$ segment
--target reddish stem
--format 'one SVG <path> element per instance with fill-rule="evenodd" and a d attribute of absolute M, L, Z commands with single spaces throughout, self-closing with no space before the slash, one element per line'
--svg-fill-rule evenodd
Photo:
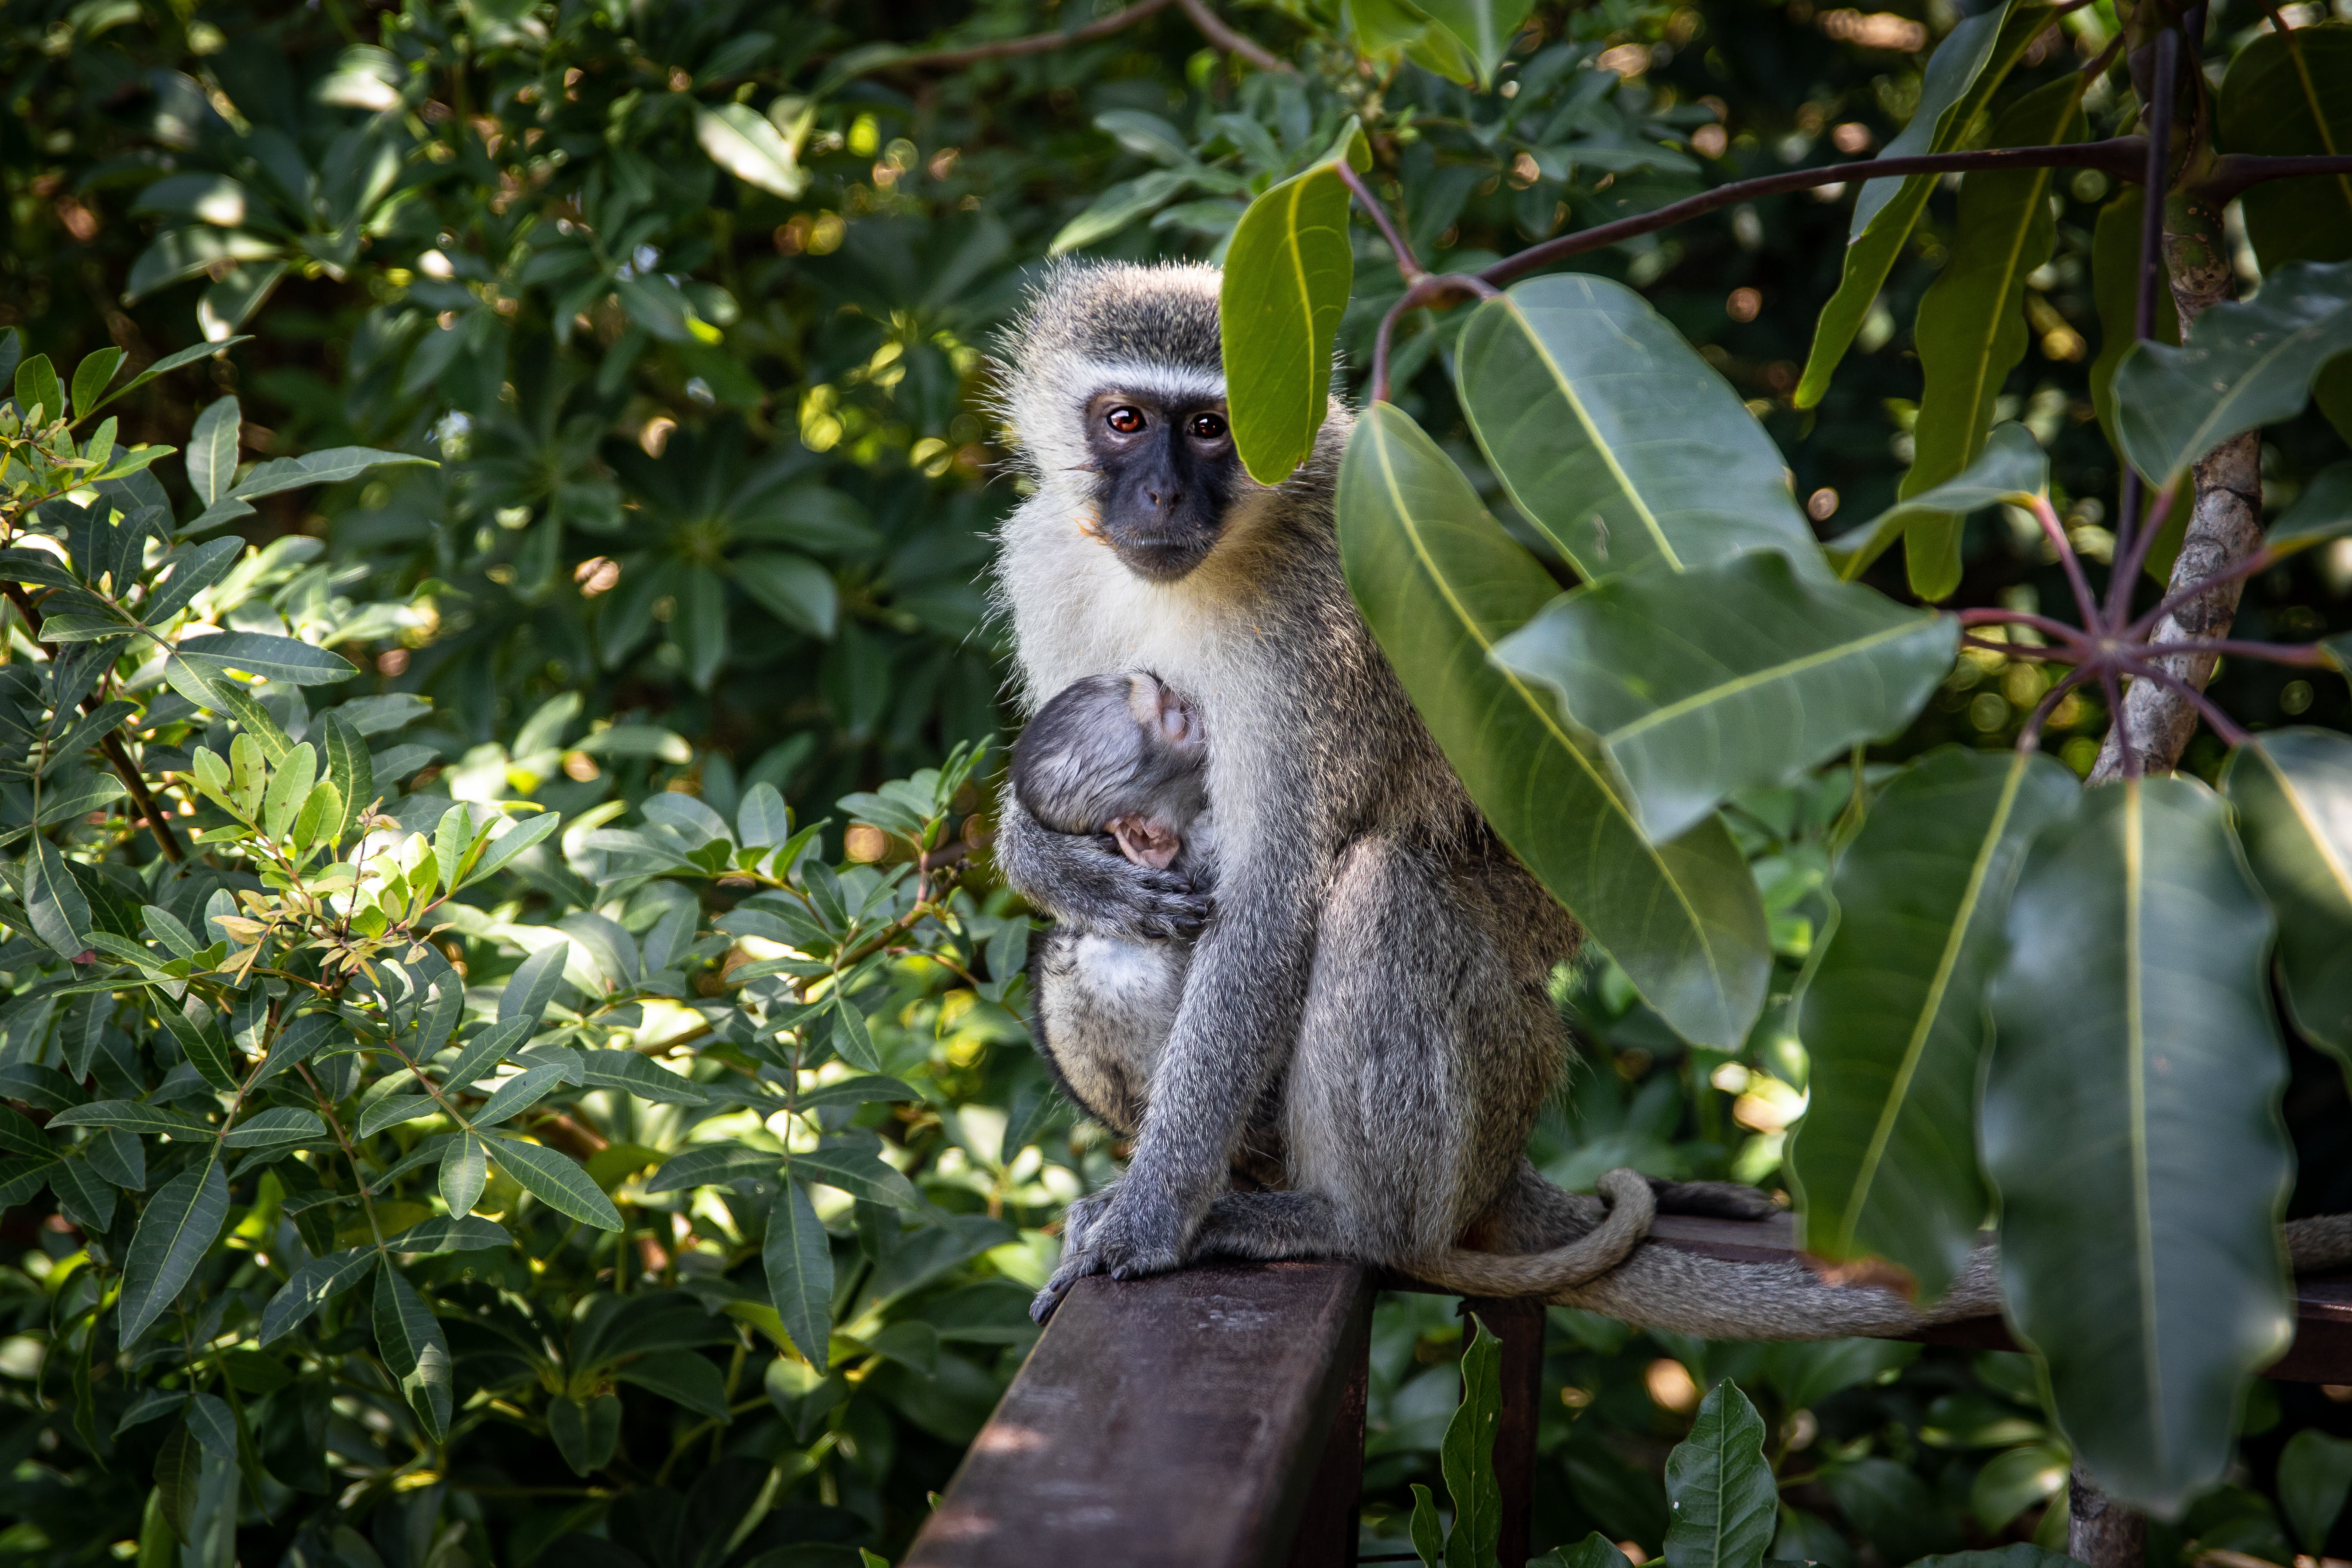
<path fill-rule="evenodd" d="M 1361 175 L 1344 157 L 1338 160 L 1335 165 L 1339 175 L 1371 217 L 1391 247 L 1400 272 L 1409 287 L 1427 275 L 1409 242 L 1399 231 L 1386 207 Z"/>
<path fill-rule="evenodd" d="M 2090 641 L 2084 630 L 2044 616 L 2003 608 L 1967 608 L 1957 612 L 1957 617 L 1964 626 L 1989 625 L 2020 625 L 2032 626 L 2047 634 L 2077 643 Z"/>
<path fill-rule="evenodd" d="M 2291 666 L 2321 668 L 2334 668 L 2334 662 L 2318 645 L 2300 645 L 2232 639 L 2191 638 L 2175 641 L 2136 645 L 2132 656 L 2139 658 L 2203 654 L 2252 658 Z"/>
<path fill-rule="evenodd" d="M 2086 664 L 2072 669 L 2055 682 L 2030 715 L 2021 731 L 2017 744 L 2021 751 L 2039 750 L 2042 731 L 2050 716 L 2070 690 L 2092 679 L 2095 670 Z"/>
<path fill-rule="evenodd" d="M 2084 626 L 2090 627 L 2101 625 L 2099 606 L 2082 567 L 2080 560 L 2047 498 L 2038 495 L 2032 500 L 2032 510 L 2055 550 L 2067 576 Z"/>
<path fill-rule="evenodd" d="M 2023 660 L 2074 664 L 2082 661 L 2082 650 L 2076 647 L 2049 648 L 1966 636 L 1960 639 L 1962 646 Z"/>
<path fill-rule="evenodd" d="M 2168 614 L 2237 579 L 2252 574 L 2276 563 L 2280 557 L 2265 547 L 2202 580 L 2169 594 L 2125 628 L 2125 636 L 2136 639 L 2143 637 Z"/>
<path fill-rule="evenodd" d="M 2224 742 L 2233 747 L 2245 743 L 2250 737 L 2204 693 L 2187 682 L 2156 666 L 2127 658 L 2122 661 L 2122 668 L 2137 678 L 2151 679 L 2190 701 Z M 2116 713 L 2118 727 L 2124 721 L 2119 708 Z M 2126 758 L 2131 755 L 2126 739 L 2125 748 Z"/>

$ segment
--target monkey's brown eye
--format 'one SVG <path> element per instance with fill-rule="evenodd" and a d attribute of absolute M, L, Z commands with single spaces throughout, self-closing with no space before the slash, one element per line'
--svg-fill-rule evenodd
<path fill-rule="evenodd" d="M 1203 441 L 1220 440 L 1226 435 L 1228 428 L 1227 421 L 1221 416 L 1213 413 L 1202 413 L 1193 416 L 1188 426 L 1189 432 L 1194 438 Z"/>
<path fill-rule="evenodd" d="M 1146 421 L 1140 411 L 1129 405 L 1121 405 L 1111 410 L 1106 416 L 1106 423 L 1112 431 L 1123 435 L 1133 435 L 1142 430 Z"/>

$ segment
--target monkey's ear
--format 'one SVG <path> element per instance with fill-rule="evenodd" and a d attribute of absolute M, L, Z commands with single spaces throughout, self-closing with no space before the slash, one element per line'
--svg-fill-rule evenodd
<path fill-rule="evenodd" d="M 1181 838 L 1165 825 L 1145 818 L 1123 816 L 1106 823 L 1103 829 L 1117 839 L 1122 853 L 1132 862 L 1156 869 L 1165 869 L 1174 859 L 1181 847 Z"/>

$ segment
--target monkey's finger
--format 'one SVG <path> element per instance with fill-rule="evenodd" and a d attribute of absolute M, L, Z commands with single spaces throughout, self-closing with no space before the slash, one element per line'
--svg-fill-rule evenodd
<path fill-rule="evenodd" d="M 1050 1282 L 1034 1297 L 1028 1311 L 1035 1324 L 1045 1325 L 1054 1314 L 1067 1289 L 1066 1283 Z"/>

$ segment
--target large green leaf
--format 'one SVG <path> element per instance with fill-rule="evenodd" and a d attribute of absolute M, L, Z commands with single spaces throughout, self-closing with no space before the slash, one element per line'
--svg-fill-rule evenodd
<path fill-rule="evenodd" d="M 609 1199 L 580 1165 L 555 1150 L 509 1138 L 495 1137 L 484 1140 L 490 1157 L 523 1188 L 558 1212 L 604 1230 L 622 1230 L 622 1218 Z"/>
<path fill-rule="evenodd" d="M 2029 430 L 2011 421 L 1994 427 L 1975 459 L 1961 473 L 1895 504 L 1865 523 L 1825 543 L 1823 548 L 1843 580 L 1854 580 L 1917 519 L 1932 514 L 1961 518 L 1982 508 L 2006 501 L 2025 502 L 2047 490 L 2049 458 Z"/>
<path fill-rule="evenodd" d="M 2009 893 L 2032 837 L 2070 809 L 2079 792 L 2069 771 L 2045 755 L 1946 747 L 1920 761 L 1886 787 L 1838 862 L 1831 886 L 1839 919 L 1801 998 L 1798 1032 L 1810 1056 L 1809 1105 L 1788 1151 L 1806 1251 L 1839 1261 L 1876 1253 L 1910 1270 L 1927 1298 L 1939 1296 L 1966 1260 L 1990 1205 L 1975 1155 L 1976 1088 L 1987 1035 L 1983 991 L 1999 952 Z"/>
<path fill-rule="evenodd" d="M 2312 380 L 2332 359 L 2352 352 L 2352 260 L 2332 264 L 2292 263 L 2271 273 L 2252 300 L 2218 304 L 2198 318 L 2179 348 L 2142 342 L 2118 365 L 2113 384 L 2118 433 L 2127 458 L 2154 484 L 2169 483 L 2198 458 L 2236 435 L 2298 414 L 2307 403 Z"/>
<path fill-rule="evenodd" d="M 132 1238 L 125 1263 L 121 1303 L 120 1342 L 130 1345 L 169 1307 L 190 1279 L 220 1231 L 229 1206 L 229 1186 L 219 1160 L 208 1157 L 167 1183 L 147 1204 Z"/>
<path fill-rule="evenodd" d="M 1688 1437 L 1669 1454 L 1664 1480 L 1674 1513 L 1663 1545 L 1668 1568 L 1759 1568 L 1774 1537 L 1779 1500 L 1771 1468 L 1763 1457 L 1764 1423 L 1738 1385 L 1727 1380 L 1717 1384 L 1701 1404 Z"/>
<path fill-rule="evenodd" d="M 1248 474 L 1265 485 L 1282 483 L 1307 458 L 1329 406 L 1336 328 L 1351 293 L 1353 267 L 1349 226 L 1350 193 L 1337 168 L 1342 159 L 1360 171 L 1370 167 L 1370 153 L 1360 127 L 1352 120 L 1332 150 L 1307 169 L 1265 192 L 1253 202 L 1233 230 L 1223 266 L 1220 300 L 1222 343 L 1232 435 Z"/>
<path fill-rule="evenodd" d="M 429 1434 L 437 1440 L 446 1434 L 453 1403 L 453 1368 L 446 1341 L 432 1310 L 397 1269 L 386 1265 L 377 1275 L 373 1304 L 373 1325 L 380 1353 L 399 1382 L 404 1395 Z"/>
<path fill-rule="evenodd" d="M 1959 629 L 1957 620 L 1902 606 L 1861 584 L 1801 581 L 1786 556 L 1759 553 L 1705 569 L 1615 579 L 1561 597 L 1494 648 L 1498 665 L 1560 692 L 1570 719 L 1592 734 L 1630 790 L 1635 815 L 1652 842 L 1668 841 L 1706 819 L 1725 797 L 1742 789 L 1784 784 L 1828 756 L 1900 730 L 1950 669 Z"/>
<path fill-rule="evenodd" d="M 231 631 L 184 641 L 177 646 L 181 657 L 210 672 L 233 668 L 291 684 L 312 685 L 336 682 L 357 673 L 357 668 L 341 655 L 295 638 L 268 633 Z"/>
<path fill-rule="evenodd" d="M 2049 260 L 2057 229 L 2048 197 L 2054 170 L 1978 170 L 1962 185 L 1950 258 L 1921 298 L 1914 336 L 1923 372 L 1914 461 L 1898 488 L 1901 497 L 1912 499 L 1965 471 L 1982 451 L 2002 385 L 2025 353 L 2029 335 L 2023 303 L 2027 275 Z M 2080 105 L 2088 79 L 2072 73 L 2020 99 L 1997 119 L 1988 138 L 1994 146 L 2039 146 L 2082 141 L 2086 130 Z M 1959 585 L 1962 514 L 1927 510 L 1913 516 L 1905 531 L 1908 585 L 1924 601 L 1943 600 Z"/>
<path fill-rule="evenodd" d="M 1557 592 L 1544 569 L 1487 515 L 1463 475 L 1401 409 L 1376 404 L 1357 424 L 1341 469 L 1338 504 L 1339 538 L 1348 581 L 1374 634 L 1431 731 L 1497 833 L 1621 964 L 1651 1005 L 1685 1038 L 1730 1050 L 1743 1039 L 1762 1005 L 1770 956 L 1761 903 L 1743 858 L 1718 821 L 1707 820 L 1671 843 L 1654 847 L 1591 747 L 1562 721 L 1555 699 L 1489 660 L 1495 644 L 1529 620 Z"/>
<path fill-rule="evenodd" d="M 819 1372 L 827 1367 L 834 1274 L 829 1238 L 816 1217 L 806 1191 L 798 1182 L 779 1182 L 770 1211 L 762 1254 L 772 1301 L 794 1345 Z"/>
<path fill-rule="evenodd" d="M 2237 810 L 2237 831 L 2252 871 L 2278 918 L 2277 958 L 2286 998 L 2297 1028 L 2352 1068 L 2352 738 L 2333 731 L 2300 727 L 2263 733 L 2233 753 L 2222 777 L 2222 790 Z"/>
<path fill-rule="evenodd" d="M 327 448 L 307 455 L 257 463 L 229 494 L 233 500 L 247 500 L 310 485 L 342 482 L 375 468 L 413 465 L 439 466 L 432 459 L 416 455 L 355 447 Z"/>
<path fill-rule="evenodd" d="M 2025 50 L 2051 22 L 2056 6 L 2003 3 L 1963 20 L 1939 43 L 1927 68 L 1918 107 L 1904 131 L 1886 143 L 1882 158 L 1951 151 L 1968 143 L 1974 122 Z M 1822 311 L 1811 349 L 1793 399 L 1801 408 L 1817 405 L 1868 312 L 1927 202 L 1936 176 L 1916 175 L 1866 181 L 1856 201 L 1839 287 Z"/>
<path fill-rule="evenodd" d="M 1821 564 L 1811 532 L 1791 499 L 1782 456 L 1727 384 L 1638 293 L 1608 279 L 1563 274 L 1526 282 L 1478 307 L 1464 329 L 1456 359 L 1457 392 L 1482 447 L 1517 506 L 1591 581 L 1655 564 L 1682 569 L 1715 564 L 1746 551 L 1780 551 L 1810 572 Z"/>
<path fill-rule="evenodd" d="M 1420 9 L 1448 31 L 1476 67 L 1480 85 L 1491 81 L 1496 68 L 1506 56 L 1532 7 L 1532 0 L 1420 0 Z"/>
<path fill-rule="evenodd" d="M 2197 782 L 2173 777 L 2134 780 L 2087 793 L 2077 811 L 2036 838 L 2010 903 L 2006 955 L 1990 988 L 1996 1035 L 1982 1098 L 1980 1147 L 2000 1200 L 2000 1253 L 2002 1290 L 2014 1328 L 2046 1361 L 2059 1415 L 2090 1476 L 2111 1495 L 2167 1518 L 2220 1477 L 2231 1458 L 2235 1409 L 2247 1377 L 2286 1348 L 2293 1328 L 2278 1224 L 2294 1165 L 2278 1104 L 2287 1074 L 2265 982 L 2273 919 L 2242 868 L 2221 799 Z"/>
<path fill-rule="evenodd" d="M 2231 60 L 2217 98 L 2217 130 L 2228 152 L 2252 155 L 2340 155 L 2352 150 L 2352 26 L 2333 21 L 2257 37 Z M 2352 259 L 2352 175 L 2337 174 L 2268 182 L 2247 190 L 2240 200 L 2248 240 L 2266 273 L 2294 260 L 2326 262 Z M 2340 433 L 2352 440 L 2352 363 L 2340 362 L 2324 371 L 2313 387 L 2315 398 Z"/>
<path fill-rule="evenodd" d="M 1445 1552 L 1448 1568 L 1486 1568 L 1496 1563 L 1502 1509 L 1500 1489 L 1493 1457 L 1501 1405 L 1500 1378 L 1501 1342 L 1474 1315 L 1472 1340 L 1461 1357 L 1462 1400 L 1444 1431 L 1441 1447 L 1441 1468 L 1455 1512 Z"/>

